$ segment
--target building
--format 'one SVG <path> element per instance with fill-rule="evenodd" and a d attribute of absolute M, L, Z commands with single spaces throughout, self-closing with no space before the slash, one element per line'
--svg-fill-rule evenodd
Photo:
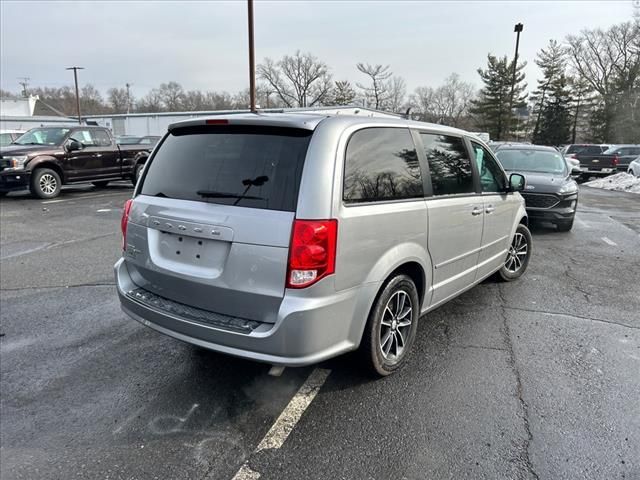
<path fill-rule="evenodd" d="M 141 113 L 92 115 L 82 117 L 88 122 L 109 128 L 115 135 L 132 135 L 136 136 L 155 135 L 162 135 L 166 132 L 168 125 L 181 120 L 206 116 L 227 115 L 249 113 L 249 110 L 221 110 L 217 111 L 175 112 Z M 289 112 L 308 112 L 334 114 L 352 114 L 369 116 L 398 118 L 398 115 L 361 107 L 349 107 L 329 107 L 260 109 L 260 112 L 270 113 Z"/>
<path fill-rule="evenodd" d="M 31 96 L 27 98 L 13 99 L 0 98 L 0 129 L 5 130 L 28 130 L 32 128 L 47 125 L 68 124 L 77 123 L 76 119 L 66 116 L 62 113 L 44 102 L 37 96 Z"/>

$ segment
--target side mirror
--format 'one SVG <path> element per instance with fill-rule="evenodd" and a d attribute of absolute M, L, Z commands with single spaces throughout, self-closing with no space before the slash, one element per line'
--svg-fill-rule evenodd
<path fill-rule="evenodd" d="M 77 151 L 83 149 L 83 144 L 80 142 L 76 140 L 70 139 L 68 143 L 67 144 L 67 149 L 69 152 L 73 151 Z"/>
<path fill-rule="evenodd" d="M 574 175 L 581 175 L 582 171 L 580 167 L 576 166 L 573 166 L 571 170 L 571 174 Z"/>
<path fill-rule="evenodd" d="M 525 177 L 522 174 L 512 173 L 509 178 L 509 183 L 510 191 L 522 191 L 525 189 L 526 183 Z"/>

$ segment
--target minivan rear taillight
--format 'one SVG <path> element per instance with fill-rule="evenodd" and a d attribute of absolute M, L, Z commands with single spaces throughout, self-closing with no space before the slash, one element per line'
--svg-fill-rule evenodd
<path fill-rule="evenodd" d="M 126 249 L 126 236 L 127 226 L 129 218 L 129 215 L 131 208 L 133 200 L 130 199 L 125 202 L 124 206 L 121 220 L 122 242 L 122 250 L 125 251 Z"/>
<path fill-rule="evenodd" d="M 287 275 L 287 288 L 302 288 L 310 286 L 326 276 L 334 273 L 335 269 L 337 234 L 337 219 L 329 220 L 294 220 L 289 253 L 289 259 Z"/>

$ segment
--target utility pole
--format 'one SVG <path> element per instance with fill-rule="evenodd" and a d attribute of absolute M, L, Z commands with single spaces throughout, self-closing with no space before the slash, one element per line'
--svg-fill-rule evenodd
<path fill-rule="evenodd" d="M 129 83 L 126 83 L 127 99 L 127 116 L 130 112 L 130 87 L 133 85 Z"/>
<path fill-rule="evenodd" d="M 255 73 L 255 61 L 254 38 L 254 23 L 253 0 L 247 0 L 248 10 L 248 30 L 249 52 L 249 69 L 250 83 L 249 81 L 250 109 L 251 112 L 256 112 L 256 96 Z"/>
<path fill-rule="evenodd" d="M 28 93 L 27 89 L 29 82 L 30 78 L 28 77 L 17 77 L 19 78 L 17 79 L 22 81 L 18 82 L 23 88 L 23 97 L 27 98 L 28 97 Z"/>
<path fill-rule="evenodd" d="M 509 133 L 509 129 L 511 122 L 512 113 L 514 97 L 514 92 L 515 88 L 518 57 L 519 44 L 520 34 L 523 30 L 523 23 L 519 23 L 514 26 L 514 31 L 516 34 L 516 41 L 515 54 L 513 66 L 511 88 L 510 99 L 509 104 L 507 128 L 507 134 Z"/>
<path fill-rule="evenodd" d="M 68 70 L 73 70 L 74 72 L 75 89 L 76 97 L 76 103 L 77 111 L 78 123 L 81 124 L 81 120 L 80 101 L 78 85 L 77 71 L 79 70 L 83 70 L 84 68 L 83 67 L 73 66 L 74 67 L 69 67 L 65 69 Z"/>

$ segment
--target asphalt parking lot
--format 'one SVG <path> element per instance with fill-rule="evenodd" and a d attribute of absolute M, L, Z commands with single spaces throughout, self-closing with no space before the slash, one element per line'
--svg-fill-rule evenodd
<path fill-rule="evenodd" d="M 361 375 L 351 354 L 304 369 L 287 369 L 281 377 L 267 376 L 268 366 L 206 352 L 161 335 L 125 317 L 120 311 L 113 284 L 112 266 L 120 254 L 120 208 L 132 190 L 124 183 L 103 189 L 75 186 L 53 201 L 41 201 L 16 193 L 0 200 L 0 357 L 0 476 L 4 479 L 228 479 L 235 478 L 291 479 L 310 478 L 372 479 L 499 478 L 588 479 L 640 479 L 640 196 L 581 187 L 581 202 L 574 230 L 567 234 L 540 226 L 533 227 L 534 252 L 527 274 L 510 285 L 487 281 L 423 318 L 408 368 L 377 382 Z M 300 387 L 320 372 L 324 382 L 279 448 L 258 448 Z"/>

